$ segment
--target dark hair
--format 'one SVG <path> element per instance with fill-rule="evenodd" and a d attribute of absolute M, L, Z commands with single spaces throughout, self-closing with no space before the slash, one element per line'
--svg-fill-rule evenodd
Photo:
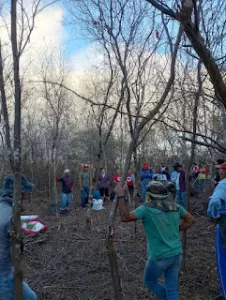
<path fill-rule="evenodd" d="M 220 165 L 224 163 L 224 159 L 217 159 L 216 161 L 218 165 Z"/>

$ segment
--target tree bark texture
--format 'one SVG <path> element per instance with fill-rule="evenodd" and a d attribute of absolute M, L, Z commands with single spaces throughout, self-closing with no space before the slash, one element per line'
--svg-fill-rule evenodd
<path fill-rule="evenodd" d="M 11 168 L 13 171 L 13 161 L 12 148 L 10 135 L 10 131 L 9 118 L 8 111 L 6 94 L 5 90 L 4 71 L 4 67 L 2 53 L 2 49 L 1 40 L 0 43 L 0 88 L 1 96 L 2 112 L 4 120 L 5 132 L 5 140 L 7 149 L 7 153 L 10 163 Z"/>
<path fill-rule="evenodd" d="M 13 215 L 13 224 L 12 247 L 12 257 L 14 268 L 14 300 L 22 300 L 22 284 L 23 274 L 21 266 L 21 254 L 20 250 L 21 236 L 21 223 L 20 219 L 21 209 L 21 147 L 21 89 L 20 76 L 19 57 L 17 41 L 17 0 L 11 0 L 11 42 L 13 58 L 14 89 L 15 107 L 14 132 L 14 192 Z"/>
<path fill-rule="evenodd" d="M 197 75 L 198 89 L 196 93 L 194 104 L 193 113 L 193 127 L 192 132 L 193 130 L 192 138 L 191 153 L 189 161 L 186 172 L 186 176 L 187 194 L 187 198 L 186 207 L 187 211 L 190 211 L 190 203 L 191 187 L 191 183 L 189 179 L 189 173 L 192 167 L 195 157 L 196 140 L 197 126 L 198 111 L 199 101 L 202 91 L 201 69 L 201 61 L 198 62 Z M 187 231 L 185 231 L 184 230 L 182 239 L 183 253 L 182 270 L 184 271 L 186 270 L 187 250 Z"/>

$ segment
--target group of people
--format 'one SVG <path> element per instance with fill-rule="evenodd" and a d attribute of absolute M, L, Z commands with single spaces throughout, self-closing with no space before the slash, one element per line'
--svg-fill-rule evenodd
<path fill-rule="evenodd" d="M 174 167 L 176 173 L 174 177 L 169 180 L 168 169 L 163 163 L 159 172 L 152 170 L 146 162 L 141 169 L 141 176 L 142 186 L 145 186 L 145 201 L 132 212 L 128 210 L 125 199 L 125 192 L 134 180 L 132 174 L 128 173 L 127 180 L 127 186 L 122 187 L 118 184 L 120 181 L 120 171 L 114 178 L 115 183 L 117 183 L 115 191 L 118 198 L 120 215 L 123 222 L 142 220 L 147 240 L 147 261 L 144 273 L 144 285 L 161 300 L 179 300 L 178 291 L 178 276 L 182 259 L 182 247 L 180 237 L 180 232 L 186 230 L 195 223 L 195 219 L 184 207 L 183 195 L 184 191 L 185 174 L 180 163 L 175 164 Z M 10 237 L 12 234 L 13 200 L 14 188 L 14 175 L 9 175 L 4 178 L 2 189 L 0 191 L 0 296 L 1 300 L 14 300 L 14 278 L 11 253 Z M 216 165 L 217 173 L 216 179 L 218 180 L 213 194 L 210 198 L 207 212 L 212 222 L 216 223 L 216 246 L 217 266 L 221 288 L 221 294 L 215 300 L 226 300 L 226 164 L 222 160 L 218 160 Z M 71 200 L 71 192 L 74 186 L 69 169 L 66 169 L 62 178 L 56 178 L 57 182 L 62 182 L 62 190 L 61 211 L 67 214 Z M 83 165 L 83 172 L 79 175 L 80 183 L 82 204 L 85 203 L 85 196 L 89 194 L 91 175 L 87 165 Z M 103 168 L 99 177 L 99 193 L 108 197 L 108 190 L 109 180 Z M 36 300 L 37 297 L 33 290 L 23 281 L 23 300 Z M 26 193 L 31 191 L 34 186 L 22 175 L 21 182 L 21 198 Z M 170 180 L 175 182 L 176 190 L 181 193 L 179 202 L 179 196 L 170 198 L 168 184 Z M 159 278 L 164 274 L 165 280 L 164 284 L 159 282 Z"/>
<path fill-rule="evenodd" d="M 170 175 L 169 169 L 163 161 L 158 170 L 151 167 L 146 161 L 140 171 L 140 177 L 142 188 L 141 202 L 144 203 L 146 195 L 146 189 L 148 185 L 152 180 L 161 182 L 164 185 L 170 182 L 174 184 L 176 193 L 176 202 L 185 208 L 186 204 L 186 185 L 185 172 L 180 163 L 176 163 L 173 167 L 173 171 Z M 71 175 L 70 170 L 66 169 L 62 178 L 57 177 L 56 180 L 62 183 L 62 196 L 60 210 L 60 214 L 68 214 L 71 203 L 72 196 L 72 192 L 74 188 L 74 184 Z M 84 209 L 88 202 L 88 198 L 90 194 L 90 187 L 93 186 L 93 175 L 89 168 L 88 164 L 82 164 L 82 170 L 79 175 L 79 186 L 81 190 L 81 205 Z M 110 196 L 109 189 L 110 179 L 104 168 L 102 168 L 98 177 L 98 186 L 95 192 L 95 197 L 105 200 L 109 200 Z M 192 176 L 195 185 L 200 192 L 204 189 L 206 178 L 207 180 L 209 169 L 202 164 L 198 165 L 194 163 L 193 165 Z M 133 172 L 129 169 L 127 176 L 127 185 L 130 196 L 134 195 L 133 194 L 135 181 L 135 177 Z M 116 185 L 121 181 L 121 171 L 118 169 L 116 173 L 113 177 L 113 183 Z M 218 174 L 215 181 L 219 181 L 219 176 Z M 221 163 L 221 160 L 217 161 Z"/>
<path fill-rule="evenodd" d="M 141 220 L 145 231 L 147 242 L 147 261 L 144 273 L 144 283 L 148 290 L 156 295 L 161 300 L 179 300 L 178 291 L 178 277 L 182 259 L 182 246 L 180 238 L 180 232 L 188 229 L 195 223 L 195 219 L 179 202 L 178 196 L 175 201 L 169 194 L 167 186 L 163 180 L 159 180 L 155 177 L 153 181 L 148 182 L 145 188 L 145 202 L 141 205 L 131 212 L 128 210 L 125 199 L 125 191 L 119 184 L 116 188 L 119 204 L 119 209 L 122 221 L 127 222 Z M 211 220 L 217 224 L 216 231 L 216 247 L 217 267 L 221 289 L 221 294 L 214 299 L 217 300 L 226 300 L 226 162 L 221 164 L 216 164 L 218 180 L 214 193 L 210 198 L 207 212 Z M 177 193 L 181 188 L 180 193 L 184 192 L 185 175 L 181 165 L 178 162 L 174 167 L 176 173 L 174 179 L 176 183 Z M 153 179 L 149 166 L 145 164 L 141 171 L 146 175 L 145 179 Z M 158 279 L 164 274 L 164 284 Z M 183 193 L 180 199 L 183 205 Z"/>
<path fill-rule="evenodd" d="M 145 203 L 146 199 L 146 190 L 151 181 L 159 181 L 164 186 L 165 186 L 170 182 L 171 182 L 175 185 L 176 195 L 176 202 L 182 206 L 183 207 L 187 206 L 186 205 L 186 184 L 185 173 L 180 163 L 177 163 L 173 166 L 174 170 L 170 176 L 170 173 L 169 168 L 162 162 L 159 170 L 158 172 L 155 168 L 154 171 L 146 161 L 141 169 L 141 175 L 140 173 L 142 185 L 142 202 Z"/>
<path fill-rule="evenodd" d="M 56 176 L 56 181 L 62 184 L 62 195 L 60 207 L 60 214 L 68 214 L 70 205 L 71 207 L 72 193 L 74 188 L 74 184 L 73 180 L 71 176 L 71 172 L 69 169 L 65 169 L 64 176 L 60 178 Z M 91 186 L 95 185 L 95 180 L 92 173 L 89 168 L 89 164 L 82 164 L 82 170 L 79 174 L 79 185 L 81 192 L 81 204 L 82 208 L 86 207 L 90 193 Z M 97 186 L 93 193 L 93 197 L 98 199 L 109 200 L 110 196 L 109 189 L 110 180 L 104 168 L 101 168 L 100 173 L 98 176 L 98 181 Z M 128 190 L 131 196 L 133 193 L 134 187 L 135 177 L 133 173 L 129 171 L 127 175 L 127 182 Z M 113 181 L 116 186 L 119 183 L 121 178 L 121 173 L 119 169 L 113 177 Z"/>

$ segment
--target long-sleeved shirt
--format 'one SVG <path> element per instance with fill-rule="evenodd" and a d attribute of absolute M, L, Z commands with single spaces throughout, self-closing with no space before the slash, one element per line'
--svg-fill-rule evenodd
<path fill-rule="evenodd" d="M 152 168 L 148 169 L 144 169 L 144 167 L 142 167 L 141 170 L 140 174 L 141 176 L 141 181 L 147 181 L 152 179 L 153 177 L 153 170 Z"/>
<path fill-rule="evenodd" d="M 178 187 L 180 192 L 185 192 L 186 190 L 186 182 L 185 173 L 186 172 L 182 171 L 178 174 Z"/>
<path fill-rule="evenodd" d="M 160 169 L 159 172 L 159 180 L 170 180 L 170 176 L 168 167 L 164 167 Z"/>
<path fill-rule="evenodd" d="M 70 177 L 61 177 L 63 178 L 56 177 L 56 181 L 59 182 L 63 183 L 62 184 L 62 193 L 66 193 L 67 194 L 71 193 L 73 188 L 74 188 L 74 184 L 72 178 Z"/>
<path fill-rule="evenodd" d="M 224 180 L 221 180 L 215 189 L 213 195 L 209 198 L 208 213 L 210 217 L 215 218 L 220 218 L 221 213 L 222 214 L 226 214 L 226 179 L 222 179 Z"/>
<path fill-rule="evenodd" d="M 98 180 L 98 184 L 99 182 L 100 186 L 106 188 L 107 187 L 109 183 L 109 179 L 107 175 L 100 174 Z"/>

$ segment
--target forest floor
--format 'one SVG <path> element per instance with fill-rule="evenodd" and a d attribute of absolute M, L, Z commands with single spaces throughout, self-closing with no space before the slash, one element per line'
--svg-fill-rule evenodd
<path fill-rule="evenodd" d="M 57 218 L 48 215 L 45 200 L 34 200 L 32 204 L 32 210 L 27 209 L 24 214 L 38 214 L 41 222 L 49 227 L 47 232 L 34 237 L 25 237 L 25 252 L 23 260 L 25 279 L 36 292 L 40 300 L 77 300 L 98 300 L 102 299 L 109 300 L 113 299 L 111 275 L 105 243 L 106 221 L 110 207 L 110 203 L 105 203 L 106 210 L 99 212 L 92 212 L 92 227 L 89 232 L 86 228 L 86 210 L 79 207 L 78 201 L 73 204 L 70 215 Z M 192 198 L 191 203 L 191 212 L 196 217 L 197 223 L 188 231 L 187 242 L 187 262 L 186 271 L 181 272 L 179 280 L 180 300 L 212 300 L 219 292 L 219 288 L 215 263 L 215 253 L 214 246 L 215 226 L 207 219 L 206 212 L 208 199 Z M 121 223 L 117 214 L 115 230 L 115 244 L 125 300 L 132 300 L 155 299 L 143 285 L 143 275 L 146 259 L 146 242 L 141 222 L 137 222 L 137 235 L 133 240 L 134 224 Z"/>

